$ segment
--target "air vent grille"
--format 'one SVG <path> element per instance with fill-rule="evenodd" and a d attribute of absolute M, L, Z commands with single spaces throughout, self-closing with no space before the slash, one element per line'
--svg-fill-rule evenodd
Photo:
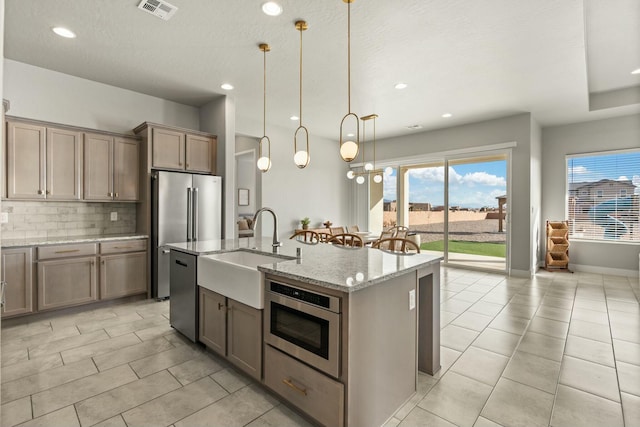
<path fill-rule="evenodd" d="M 138 7 L 140 9 L 164 20 L 168 20 L 174 15 L 178 8 L 162 0 L 142 0 Z"/>

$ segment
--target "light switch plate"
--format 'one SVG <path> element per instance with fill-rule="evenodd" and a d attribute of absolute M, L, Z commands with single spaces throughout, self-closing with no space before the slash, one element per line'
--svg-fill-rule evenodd
<path fill-rule="evenodd" d="M 416 293 L 415 289 L 409 292 L 409 310 L 411 310 L 415 309 L 416 305 Z"/>
<path fill-rule="evenodd" d="M 7 212 L 4 212 L 0 213 L 0 223 L 8 223 L 8 214 Z"/>
<path fill-rule="evenodd" d="M 118 217 L 118 216 L 117 212 L 111 212 L 110 216 L 110 220 L 113 221 L 117 221 Z"/>

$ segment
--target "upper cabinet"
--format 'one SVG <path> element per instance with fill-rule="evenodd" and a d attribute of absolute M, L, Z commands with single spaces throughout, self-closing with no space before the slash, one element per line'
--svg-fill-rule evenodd
<path fill-rule="evenodd" d="M 139 170 L 140 150 L 139 141 L 129 138 L 115 137 L 107 135 L 85 133 L 84 138 L 84 199 L 98 201 L 137 201 L 139 197 Z"/>
<path fill-rule="evenodd" d="M 7 121 L 7 197 L 11 199 L 41 199 L 64 200 L 79 200 L 81 196 L 82 150 L 82 133 L 73 130 L 61 129 L 16 121 Z"/>
<path fill-rule="evenodd" d="M 164 126 L 145 122 L 133 130 L 137 134 L 143 134 L 143 139 L 147 139 L 150 150 L 150 168 L 157 169 L 179 170 L 212 174 L 216 175 L 216 161 L 217 137 L 206 133 Z"/>

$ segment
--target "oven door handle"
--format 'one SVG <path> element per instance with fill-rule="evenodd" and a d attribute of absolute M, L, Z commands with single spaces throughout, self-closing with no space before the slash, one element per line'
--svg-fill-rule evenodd
<path fill-rule="evenodd" d="M 286 385 L 299 393 L 305 395 L 303 396 L 307 396 L 307 390 L 305 389 L 300 388 L 294 384 L 293 383 L 290 379 L 289 379 L 286 378 L 281 381 Z"/>

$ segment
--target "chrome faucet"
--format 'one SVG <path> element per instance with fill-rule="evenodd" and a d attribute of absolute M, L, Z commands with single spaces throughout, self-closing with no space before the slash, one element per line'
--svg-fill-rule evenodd
<path fill-rule="evenodd" d="M 266 211 L 271 213 L 273 217 L 274 221 L 274 227 L 272 247 L 274 252 L 278 251 L 277 250 L 282 244 L 278 239 L 278 219 L 276 213 L 272 209 L 267 207 L 263 207 L 256 212 L 253 218 L 251 228 L 254 231 L 256 226 L 258 216 L 262 213 Z"/>

